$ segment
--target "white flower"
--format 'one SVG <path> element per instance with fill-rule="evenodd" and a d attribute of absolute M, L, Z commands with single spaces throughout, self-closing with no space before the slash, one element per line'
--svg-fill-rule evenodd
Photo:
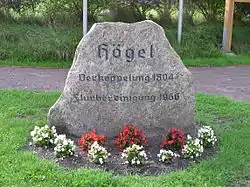
<path fill-rule="evenodd" d="M 200 142 L 200 140 L 196 138 L 195 140 L 195 144 L 199 144 Z"/>
<path fill-rule="evenodd" d="M 144 150 L 139 153 L 140 156 L 144 156 L 145 155 L 145 151 Z"/>
<path fill-rule="evenodd" d="M 68 145 L 66 144 L 71 143 L 69 142 L 65 139 L 64 139 L 62 144 L 64 145 Z"/>
<path fill-rule="evenodd" d="M 170 150 L 166 150 L 162 149 L 160 150 L 160 154 L 156 155 L 159 157 L 159 161 L 165 163 L 163 162 L 167 162 L 167 163 L 171 161 L 175 158 L 179 157 L 179 154 L 177 154 Z"/>
<path fill-rule="evenodd" d="M 197 138 L 195 139 L 188 139 L 186 144 L 184 146 L 182 150 L 182 153 L 184 157 L 189 158 L 193 158 L 191 159 L 201 156 L 202 151 L 203 153 L 203 148 L 202 141 L 201 141 Z"/>
<path fill-rule="evenodd" d="M 103 159 L 101 158 L 99 158 L 99 163 L 102 164 L 103 164 Z"/>
<path fill-rule="evenodd" d="M 91 146 L 89 151 L 88 152 L 88 156 L 91 161 L 97 164 L 103 164 L 106 160 L 109 155 L 110 155 L 105 148 L 99 145 L 97 141 L 95 141 Z"/>
<path fill-rule="evenodd" d="M 35 131 L 31 131 L 30 134 L 33 138 L 36 132 Z"/>
<path fill-rule="evenodd" d="M 57 136 L 56 137 L 54 141 L 54 144 L 57 146 L 54 148 L 54 152 L 57 157 L 59 157 L 70 156 L 74 154 L 75 148 L 76 146 L 74 145 L 72 140 L 66 138 L 66 135 L 61 134 Z"/>
<path fill-rule="evenodd" d="M 143 150 L 143 146 L 139 146 L 139 145 L 134 144 L 130 146 L 123 150 L 122 154 L 121 155 L 122 158 L 125 159 L 125 163 L 133 165 L 139 165 L 143 164 L 143 161 L 147 160 L 147 156 L 145 151 Z"/>
<path fill-rule="evenodd" d="M 213 129 L 209 126 L 202 126 L 198 131 L 198 138 L 201 140 L 204 147 L 208 147 L 214 145 L 217 140 L 216 135 L 215 137 Z"/>
<path fill-rule="evenodd" d="M 50 144 L 54 144 L 52 143 L 55 137 L 56 137 L 56 133 L 50 128 L 46 125 L 43 127 L 41 127 L 35 126 L 33 131 L 30 132 L 30 134 L 32 138 L 33 143 L 36 145 L 44 146 L 48 146 Z"/>
<path fill-rule="evenodd" d="M 202 145 L 200 148 L 200 149 L 201 154 L 204 150 Z"/>
<path fill-rule="evenodd" d="M 123 152 L 121 156 L 122 158 L 126 158 L 127 156 L 127 154 Z"/>

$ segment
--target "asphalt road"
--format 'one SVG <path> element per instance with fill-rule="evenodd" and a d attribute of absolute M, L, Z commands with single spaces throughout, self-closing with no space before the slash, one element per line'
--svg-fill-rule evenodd
<path fill-rule="evenodd" d="M 206 67 L 196 68 L 198 67 L 187 68 L 192 72 L 194 79 L 194 84 L 196 91 L 204 93 L 220 94 L 223 95 L 228 96 L 234 99 L 250 102 L 250 66 L 232 66 L 228 67 Z M 52 91 L 62 91 L 64 86 L 67 75 L 69 69 L 63 69 L 41 68 L 19 67 L 0 67 L 0 89 L 25 89 L 29 90 Z"/>

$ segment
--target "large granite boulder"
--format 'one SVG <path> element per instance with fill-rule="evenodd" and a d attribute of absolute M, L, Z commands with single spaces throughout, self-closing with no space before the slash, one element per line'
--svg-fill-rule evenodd
<path fill-rule="evenodd" d="M 100 23 L 94 24 L 90 31 L 80 42 L 77 48 L 72 66 L 69 71 L 63 92 L 58 100 L 51 108 L 48 115 L 48 122 L 50 126 L 55 126 L 60 133 L 65 133 L 78 137 L 85 132 L 96 128 L 98 133 L 102 133 L 108 137 L 114 137 L 122 129 L 124 124 L 134 124 L 145 132 L 147 137 L 162 135 L 169 127 L 178 127 L 186 132 L 192 130 L 194 123 L 194 113 L 195 95 L 190 71 L 184 66 L 180 58 L 171 46 L 165 35 L 163 28 L 152 21 L 143 21 L 136 23 L 129 24 L 123 23 Z"/>

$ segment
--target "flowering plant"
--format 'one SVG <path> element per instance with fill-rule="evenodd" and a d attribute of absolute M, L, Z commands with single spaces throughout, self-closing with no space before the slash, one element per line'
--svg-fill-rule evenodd
<path fill-rule="evenodd" d="M 42 127 L 35 126 L 34 130 L 30 132 L 30 134 L 32 138 L 33 143 L 36 145 L 45 146 L 52 145 L 54 142 L 55 137 L 57 136 L 55 127 L 49 128 L 48 125 L 46 125 Z"/>
<path fill-rule="evenodd" d="M 97 164 L 104 164 L 102 163 L 106 162 L 107 157 L 110 155 L 105 148 L 99 145 L 97 141 L 95 141 L 91 146 L 89 150 L 88 151 L 88 156 L 91 161 Z"/>
<path fill-rule="evenodd" d="M 203 152 L 203 148 L 202 141 L 198 139 L 199 138 L 194 139 L 189 135 L 187 135 L 187 142 L 184 146 L 182 150 L 182 153 L 185 158 L 193 158 L 191 159 L 201 156 L 202 152 Z"/>
<path fill-rule="evenodd" d="M 124 150 L 123 150 L 121 159 L 126 159 L 125 163 L 132 165 L 141 165 L 148 159 L 146 154 L 144 150 L 143 151 L 143 146 L 139 146 L 139 145 L 134 144 L 128 147 Z"/>
<path fill-rule="evenodd" d="M 69 139 L 66 138 L 66 135 L 59 135 L 55 138 L 54 145 L 55 143 L 54 152 L 57 157 L 72 156 L 74 154 L 76 146 L 75 146 L 73 141 Z"/>
<path fill-rule="evenodd" d="M 96 134 L 96 130 L 92 130 L 91 132 L 86 132 L 85 135 L 81 136 L 81 137 L 78 141 L 78 143 L 80 150 L 87 151 L 94 142 L 98 142 L 98 144 L 103 145 L 104 145 L 106 141 L 104 136 L 102 135 L 98 135 Z"/>
<path fill-rule="evenodd" d="M 168 150 L 161 149 L 159 154 L 156 155 L 159 157 L 159 161 L 165 163 L 169 163 L 175 158 L 180 157 L 180 155 L 173 152 L 174 151 Z"/>
<path fill-rule="evenodd" d="M 213 129 L 209 126 L 205 126 L 201 127 L 198 131 L 198 138 L 202 141 L 203 145 L 205 148 L 213 146 L 217 140 L 216 135 L 215 137 Z"/>
<path fill-rule="evenodd" d="M 184 133 L 178 128 L 169 128 L 168 131 L 167 135 L 163 137 L 163 140 L 161 144 L 161 149 L 170 150 L 174 151 L 181 150 L 183 148 L 184 142 Z"/>
<path fill-rule="evenodd" d="M 147 140 L 146 139 L 146 138 L 142 132 L 141 130 L 137 129 L 134 125 L 130 124 L 126 124 L 128 125 L 125 125 L 122 132 L 120 132 L 119 136 L 115 141 L 116 145 L 121 149 L 123 149 L 129 146 L 134 144 L 141 145 L 145 144 Z"/>

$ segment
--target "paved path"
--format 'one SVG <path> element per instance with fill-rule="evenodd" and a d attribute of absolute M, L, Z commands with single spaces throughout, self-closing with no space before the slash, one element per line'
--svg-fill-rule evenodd
<path fill-rule="evenodd" d="M 194 83 L 196 91 L 207 93 L 222 94 L 230 97 L 236 99 L 250 102 L 250 66 L 232 66 L 230 67 L 215 67 L 189 68 L 193 74 L 194 78 Z M 32 90 L 36 90 L 55 91 L 63 89 L 65 80 L 67 75 L 68 69 L 56 69 L 34 68 L 10 67 L 0 67 L 0 89 L 7 88 L 15 88 Z"/>

